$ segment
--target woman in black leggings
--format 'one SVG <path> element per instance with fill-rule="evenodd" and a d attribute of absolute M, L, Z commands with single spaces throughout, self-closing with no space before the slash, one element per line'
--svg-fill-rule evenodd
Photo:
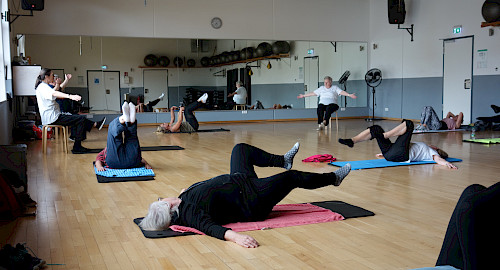
<path fill-rule="evenodd" d="M 412 121 L 408 120 L 403 120 L 401 124 L 386 133 L 381 126 L 374 125 L 363 131 L 351 139 L 339 139 L 339 143 L 352 147 L 357 143 L 369 140 L 376 139 L 380 148 L 382 153 L 377 155 L 377 157 L 383 156 L 386 160 L 396 162 L 429 161 L 434 161 L 439 164 L 452 169 L 457 169 L 457 167 L 445 160 L 448 156 L 446 152 L 434 146 L 426 144 L 422 142 L 411 142 L 412 133 L 414 129 L 414 125 Z M 389 138 L 398 136 L 394 144 Z"/>
<path fill-rule="evenodd" d="M 232 149 L 230 174 L 221 175 L 208 180 L 196 183 L 181 193 L 178 198 L 165 198 L 151 204 L 147 215 L 140 224 L 141 228 L 145 230 L 163 230 L 172 225 L 180 225 L 194 228 L 206 234 L 220 239 L 234 242 L 244 247 L 253 248 L 259 245 L 255 239 L 247 235 L 241 234 L 221 226 L 228 223 L 264 220 L 269 214 L 274 206 L 290 193 L 294 188 L 315 189 L 331 185 L 338 186 L 350 171 L 350 163 L 334 172 L 323 174 L 291 170 L 294 156 L 299 151 L 299 143 L 297 143 L 284 155 L 275 155 L 248 144 L 238 144 Z M 258 178 L 253 166 L 266 167 L 283 167 L 288 171 L 265 178 Z"/>

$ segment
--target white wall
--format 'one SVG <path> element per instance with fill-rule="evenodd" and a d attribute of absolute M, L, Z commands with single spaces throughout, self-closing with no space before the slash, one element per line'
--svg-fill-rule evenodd
<path fill-rule="evenodd" d="M 368 11 L 369 3 L 365 0 L 251 0 L 182 0 L 88 0 L 84 1 L 68 0 L 45 1 L 45 11 L 35 12 L 33 17 L 20 17 L 13 26 L 13 33 L 68 35 L 143 37 L 196 38 L 219 39 L 303 40 L 313 40 L 366 41 L 368 37 Z M 224 21 L 221 29 L 213 29 L 209 22 L 215 15 Z"/>
<path fill-rule="evenodd" d="M 370 44 L 370 66 L 380 68 L 383 72 L 384 78 L 408 78 L 431 77 L 442 77 L 443 57 L 442 53 L 443 43 L 442 39 L 474 35 L 474 75 L 500 75 L 500 28 L 496 27 L 494 36 L 488 36 L 488 28 L 480 28 L 481 24 L 484 20 L 481 14 L 482 0 L 441 0 L 437 1 L 419 0 L 406 1 L 406 7 L 407 13 L 405 23 L 402 27 L 408 27 L 414 23 L 414 41 L 410 42 L 410 36 L 406 30 L 399 30 L 396 25 L 388 24 L 387 0 L 370 0 L 370 43 L 379 45 L 375 51 Z M 488 49 L 488 67 L 483 69 L 477 69 L 477 53 L 478 49 Z M 457 25 L 463 25 L 462 33 L 458 35 L 452 34 L 452 28 Z"/>

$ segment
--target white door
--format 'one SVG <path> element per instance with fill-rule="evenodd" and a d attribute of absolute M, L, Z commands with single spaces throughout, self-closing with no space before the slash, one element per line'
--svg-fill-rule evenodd
<path fill-rule="evenodd" d="M 456 114 L 463 111 L 464 117 L 463 124 L 470 124 L 471 118 L 472 75 L 473 47 L 473 37 L 444 40 L 443 58 L 444 60 L 443 65 L 443 118 L 449 112 Z"/>
<path fill-rule="evenodd" d="M 318 88 L 319 76 L 319 59 L 318 55 L 313 57 L 304 57 L 304 81 L 305 93 L 307 94 L 312 92 Z M 305 108 L 317 108 L 318 100 L 318 96 L 314 96 L 310 97 L 305 97 Z"/>
<path fill-rule="evenodd" d="M 98 110 L 121 111 L 120 85 L 119 78 L 119 71 L 88 71 L 88 80 L 89 98 L 89 102 L 88 106 L 92 108 L 93 111 Z"/>
<path fill-rule="evenodd" d="M 168 108 L 169 104 L 168 103 L 168 70 L 164 69 L 155 69 L 157 70 L 150 69 L 146 69 L 143 73 L 144 81 L 143 79 L 144 89 L 144 103 L 155 100 L 163 93 L 165 94 L 164 98 L 158 104 L 153 107 L 156 108 Z"/>

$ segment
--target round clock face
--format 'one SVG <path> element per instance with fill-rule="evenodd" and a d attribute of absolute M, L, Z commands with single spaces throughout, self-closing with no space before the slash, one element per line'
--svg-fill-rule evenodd
<path fill-rule="evenodd" d="M 217 29 L 221 28 L 222 24 L 222 20 L 218 17 L 214 17 L 211 21 L 211 24 L 213 28 Z"/>

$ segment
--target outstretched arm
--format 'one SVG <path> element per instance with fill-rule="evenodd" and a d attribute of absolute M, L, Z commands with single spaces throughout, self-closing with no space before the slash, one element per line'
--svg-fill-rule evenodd
<path fill-rule="evenodd" d="M 241 246 L 248 248 L 255 248 L 259 246 L 259 243 L 252 237 L 248 235 L 238 233 L 231 230 L 227 230 L 224 235 L 224 239 L 227 241 L 231 241 Z"/>
<path fill-rule="evenodd" d="M 442 158 L 438 155 L 434 155 L 433 158 L 434 160 L 437 164 L 445 166 L 451 169 L 459 169 L 456 166 Z"/>
<path fill-rule="evenodd" d="M 296 97 L 299 99 L 307 97 L 316 96 L 318 96 L 313 92 L 306 94 L 300 94 Z"/>
<path fill-rule="evenodd" d="M 351 98 L 355 99 L 358 97 L 353 93 L 354 94 L 349 94 L 349 93 L 343 90 L 340 92 L 340 95 L 346 96 Z"/>

